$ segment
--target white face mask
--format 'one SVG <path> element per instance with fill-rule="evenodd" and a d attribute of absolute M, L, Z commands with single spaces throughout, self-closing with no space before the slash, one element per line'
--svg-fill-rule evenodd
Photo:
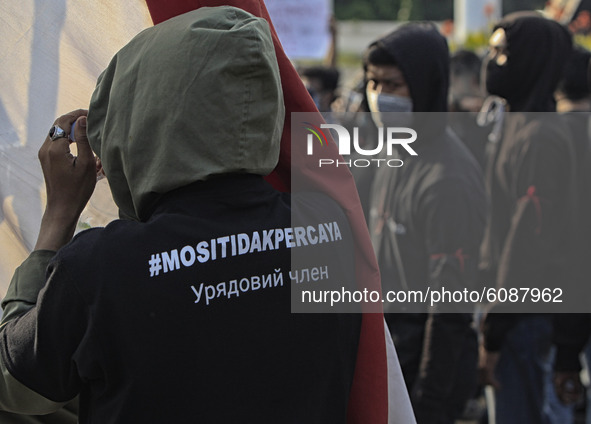
<path fill-rule="evenodd" d="M 383 93 L 379 93 L 368 86 L 366 90 L 369 108 L 371 112 L 374 123 L 379 127 L 383 126 L 392 127 L 408 127 L 412 122 L 412 116 L 413 104 L 411 99 L 407 97 L 396 95 Z"/>

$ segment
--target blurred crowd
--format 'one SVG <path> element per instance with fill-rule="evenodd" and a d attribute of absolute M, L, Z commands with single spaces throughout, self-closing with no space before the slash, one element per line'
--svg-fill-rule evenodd
<path fill-rule="evenodd" d="M 590 149 L 591 127 L 590 52 L 575 44 L 568 28 L 535 12 L 520 12 L 506 16 L 494 26 L 487 51 L 483 55 L 463 49 L 450 53 L 447 41 L 434 24 L 426 22 L 407 23 L 370 44 L 364 52 L 360 79 L 342 82 L 333 58 L 327 66 L 301 67 L 299 73 L 317 107 L 327 122 L 359 128 L 360 143 L 366 151 L 375 149 L 380 127 L 409 127 L 417 129 L 416 157 L 401 148 L 395 153 L 404 163 L 403 167 L 353 167 L 355 153 L 347 159 L 356 182 L 382 277 L 382 291 L 449 287 L 455 289 L 489 287 L 523 290 L 559 288 L 580 302 L 569 314 L 551 307 L 520 310 L 501 302 L 475 305 L 473 311 L 433 308 L 417 312 L 395 304 L 385 305 L 385 317 L 393 337 L 418 423 L 453 423 L 461 419 L 502 424 L 511 423 L 562 424 L 591 421 L 591 412 L 585 421 L 585 370 L 591 356 L 588 340 L 591 333 L 591 315 L 582 312 L 591 300 L 582 288 L 588 284 L 587 264 L 591 258 L 591 165 Z"/>

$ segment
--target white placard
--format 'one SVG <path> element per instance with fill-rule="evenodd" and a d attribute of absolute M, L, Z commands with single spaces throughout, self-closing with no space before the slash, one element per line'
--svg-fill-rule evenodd
<path fill-rule="evenodd" d="M 332 14 L 332 0 L 300 0 L 296 1 L 278 0 L 266 0 L 266 5 L 278 35 L 287 55 L 291 59 L 323 59 L 327 53 L 331 42 L 330 29 L 330 21 Z"/>

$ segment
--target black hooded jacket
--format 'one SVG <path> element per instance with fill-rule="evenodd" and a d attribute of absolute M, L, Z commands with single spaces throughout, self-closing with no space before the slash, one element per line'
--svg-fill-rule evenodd
<path fill-rule="evenodd" d="M 449 53 L 446 40 L 439 33 L 435 26 L 429 22 L 420 22 L 403 26 L 373 43 L 387 51 L 396 61 L 403 74 L 408 85 L 413 102 L 415 112 L 447 112 L 447 100 L 449 81 Z"/>
<path fill-rule="evenodd" d="M 478 252 L 486 220 L 486 202 L 482 176 L 475 160 L 461 142 L 446 126 L 447 96 L 449 76 L 449 55 L 446 40 L 431 23 L 414 23 L 403 26 L 375 43 L 394 57 L 406 80 L 413 102 L 413 127 L 419 136 L 412 146 L 419 156 L 410 156 L 401 148 L 398 153 L 405 164 L 399 168 L 380 167 L 376 170 L 372 185 L 370 207 L 370 233 L 379 262 L 384 290 L 436 290 L 444 286 L 448 290 L 460 290 L 473 284 L 475 280 Z M 407 304 L 406 314 L 403 304 L 386 305 L 387 319 L 393 333 L 406 382 L 409 387 L 419 423 L 439 422 L 449 411 L 453 396 L 457 397 L 456 375 L 462 348 L 471 337 L 470 314 L 444 313 L 437 307 L 428 310 Z"/>
<path fill-rule="evenodd" d="M 3 302 L 4 315 L 0 332 L 0 409 L 31 415 L 49 413 L 80 394 L 80 423 L 345 423 L 350 409 L 353 387 L 361 329 L 362 314 L 324 314 L 292 313 L 292 301 L 306 287 L 323 288 L 326 281 L 350 282 L 347 291 L 357 290 L 353 238 L 346 215 L 334 201 L 318 193 L 281 194 L 262 179 L 278 164 L 284 117 L 284 104 L 278 62 L 268 21 L 233 7 L 201 7 L 144 30 L 118 52 L 100 79 L 91 100 L 88 117 L 88 134 L 93 150 L 100 155 L 115 202 L 125 216 L 136 218 L 115 220 L 106 227 L 86 230 L 57 252 L 36 250 L 17 271 Z M 324 254 L 332 255 L 343 251 L 342 262 L 331 264 Z M 309 269 L 307 259 L 321 262 L 317 269 Z"/>
<path fill-rule="evenodd" d="M 506 114 L 502 138 L 489 157 L 486 179 L 491 198 L 491 215 L 483 243 L 481 268 L 485 271 L 485 282 L 498 288 L 525 290 L 559 287 L 568 278 L 571 243 L 574 203 L 574 160 L 569 131 L 555 111 L 554 91 L 562 74 L 562 66 L 570 54 L 572 42 L 567 30 L 559 24 L 532 13 L 517 13 L 507 17 L 496 27 L 505 29 L 509 61 L 501 68 L 492 61 L 486 64 L 487 87 L 491 94 L 500 95 L 507 100 L 510 112 Z M 488 314 L 484 325 L 485 345 L 488 350 L 495 351 L 500 349 L 507 333 L 523 316 L 518 314 Z M 529 306 L 528 312 L 543 311 L 522 303 L 513 305 L 513 311 L 523 311 Z M 508 311 L 509 303 L 494 305 L 492 311 Z"/>
<path fill-rule="evenodd" d="M 564 74 L 558 90 L 564 96 L 562 109 L 566 112 L 563 116 L 573 135 L 577 168 L 576 173 L 578 209 L 580 222 L 577 227 L 576 250 L 581 270 L 577 279 L 581 287 L 588 287 L 587 266 L 586 262 L 591 256 L 591 198 L 588 194 L 591 190 L 591 148 L 589 128 L 591 116 L 587 103 L 591 94 L 591 89 L 587 75 L 591 58 L 591 52 L 581 47 L 577 47 L 565 66 Z M 553 341 L 557 348 L 554 366 L 555 370 L 568 372 L 579 371 L 581 367 L 579 357 L 591 335 L 591 313 L 579 313 L 577 314 L 554 314 L 554 334 Z M 588 299 L 587 295 L 581 298 Z"/>
<path fill-rule="evenodd" d="M 512 112 L 554 112 L 556 108 L 553 94 L 563 73 L 563 66 L 571 54 L 572 44 L 571 38 L 566 28 L 556 22 L 542 17 L 538 13 L 530 12 L 519 12 L 506 16 L 494 29 L 502 28 L 506 34 L 508 53 L 508 62 L 501 67 L 487 61 L 486 68 L 487 88 L 490 94 L 498 95 L 506 99 Z"/>

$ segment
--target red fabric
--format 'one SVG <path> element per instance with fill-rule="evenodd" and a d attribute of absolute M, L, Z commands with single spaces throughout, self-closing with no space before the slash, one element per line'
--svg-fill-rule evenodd
<path fill-rule="evenodd" d="M 457 250 L 454 255 L 458 260 L 460 264 L 460 271 L 463 273 L 465 269 L 465 259 L 469 258 L 468 257 L 468 255 L 464 255 L 463 253 L 463 249 L 461 248 Z"/>
<path fill-rule="evenodd" d="M 443 258 L 447 256 L 451 256 L 455 257 L 458 261 L 460 266 L 460 272 L 464 273 L 465 269 L 465 261 L 469 256 L 470 255 L 465 255 L 462 248 L 460 248 L 452 255 L 444 253 L 436 254 L 432 254 L 429 259 L 436 260 Z"/>
<path fill-rule="evenodd" d="M 360 286 L 381 291 L 379 273 L 358 195 L 351 175 L 346 166 L 323 169 L 305 166 L 304 148 L 298 150 L 297 157 L 292 157 L 291 142 L 291 112 L 318 112 L 299 76 L 284 52 L 275 30 L 271 22 L 263 0 L 146 0 L 153 22 L 157 24 L 175 16 L 206 6 L 212 7 L 226 5 L 238 7 L 256 16 L 265 18 L 270 24 L 282 81 L 286 111 L 279 163 L 268 179 L 278 190 L 287 191 L 291 189 L 291 175 L 298 178 L 298 187 L 327 193 L 343 207 L 349 219 L 356 241 L 356 276 Z M 366 311 L 363 315 L 358 357 L 348 411 L 348 422 L 354 424 L 386 424 L 388 415 L 387 378 L 387 361 L 383 318 L 381 305 L 364 305 Z M 322 149 L 323 157 L 331 157 L 341 160 L 335 143 L 330 143 Z M 319 113 L 316 122 L 323 121 Z"/>
<path fill-rule="evenodd" d="M 537 235 L 541 234 L 542 228 L 542 215 L 541 202 L 539 197 L 536 193 L 536 187 L 532 185 L 527 189 L 527 193 L 524 197 L 532 201 L 534 205 L 536 213 L 538 224 L 535 231 Z"/>

